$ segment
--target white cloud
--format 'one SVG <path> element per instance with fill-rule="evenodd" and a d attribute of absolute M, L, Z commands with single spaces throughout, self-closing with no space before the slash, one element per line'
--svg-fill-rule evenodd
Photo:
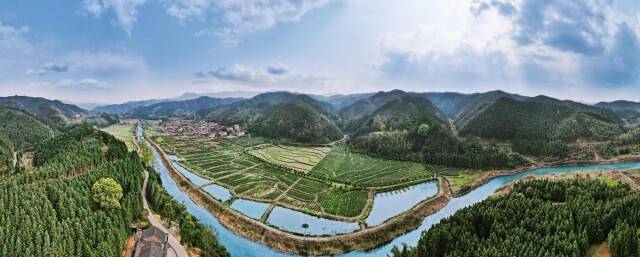
<path fill-rule="evenodd" d="M 203 84 L 214 82 L 222 82 L 262 89 L 269 88 L 291 89 L 298 90 L 305 88 L 312 88 L 325 83 L 331 79 L 327 76 L 316 74 L 305 74 L 290 72 L 283 63 L 268 65 L 265 69 L 256 69 L 237 64 L 227 67 L 223 67 L 207 71 L 202 71 L 195 73 L 195 78 L 194 83 Z"/>
<path fill-rule="evenodd" d="M 280 23 L 286 23 L 299 21 L 307 12 L 325 5 L 332 0 L 172 0 L 167 9 L 168 13 L 181 21 L 187 21 L 205 18 L 209 12 L 221 16 L 216 22 L 223 23 L 201 31 L 197 35 L 202 35 L 211 34 L 219 37 L 227 44 L 232 45 L 238 42 L 243 36 L 262 30 L 268 29 L 273 27 Z"/>
<path fill-rule="evenodd" d="M 102 14 L 108 10 L 113 9 L 117 19 L 117 24 L 123 28 L 129 34 L 137 19 L 138 12 L 137 8 L 142 5 L 147 1 L 145 0 L 84 0 L 83 2 L 85 10 L 92 14 L 96 17 L 100 17 Z"/>

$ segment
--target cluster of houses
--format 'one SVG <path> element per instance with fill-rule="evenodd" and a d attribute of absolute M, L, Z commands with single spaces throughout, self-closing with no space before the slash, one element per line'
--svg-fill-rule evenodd
<path fill-rule="evenodd" d="M 199 121 L 195 122 L 190 120 L 174 120 L 162 122 L 161 126 L 164 132 L 172 136 L 179 135 L 194 135 L 199 137 L 212 138 L 221 138 L 240 137 L 245 135 L 245 131 L 238 125 L 228 126 L 224 126 L 214 122 L 204 121 Z"/>

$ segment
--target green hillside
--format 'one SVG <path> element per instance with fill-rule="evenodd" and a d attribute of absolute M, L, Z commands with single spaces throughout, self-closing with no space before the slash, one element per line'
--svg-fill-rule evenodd
<path fill-rule="evenodd" d="M 460 130 L 460 135 L 471 135 L 486 138 L 505 140 L 528 139 L 573 141 L 580 138 L 598 140 L 607 140 L 624 132 L 617 120 L 613 120 L 608 116 L 598 111 L 582 110 L 572 106 L 545 101 L 541 102 L 533 100 L 527 101 L 521 101 L 505 98 L 501 98 L 478 114 Z"/>
<path fill-rule="evenodd" d="M 208 110 L 233 103 L 239 101 L 239 99 L 233 98 L 221 98 L 201 97 L 196 99 L 180 101 L 174 101 L 158 103 L 146 106 L 140 106 L 130 111 L 125 115 L 136 118 L 153 119 L 171 117 L 185 117 L 190 116 L 200 110 Z"/>
<path fill-rule="evenodd" d="M 42 98 L 22 96 L 13 96 L 9 97 L 0 97 L 0 107 L 7 107 L 22 110 L 40 118 L 45 123 L 51 127 L 57 129 L 66 127 L 75 122 L 74 119 L 87 116 L 89 112 L 74 105 L 66 104 L 56 100 L 50 100 Z"/>
<path fill-rule="evenodd" d="M 242 100 L 226 106 L 222 106 L 218 108 L 208 109 L 198 111 L 198 116 L 205 119 L 221 123 L 227 125 L 240 124 L 244 126 L 248 126 L 264 116 L 264 114 L 277 106 L 291 101 L 297 97 L 297 95 L 289 92 L 272 92 L 260 94 L 250 99 Z"/>
<path fill-rule="evenodd" d="M 52 137 L 54 135 L 54 131 L 38 119 L 32 115 L 19 110 L 0 107 L 0 131 L 0 135 L 4 135 L 17 148 L 22 149 L 30 147 L 39 142 Z"/>
<path fill-rule="evenodd" d="M 339 123 L 343 129 L 348 132 L 353 132 L 358 129 L 358 128 L 366 117 L 387 103 L 393 100 L 408 94 L 400 90 L 395 90 L 387 92 L 379 92 L 369 97 L 361 99 L 339 111 Z"/>
<path fill-rule="evenodd" d="M 475 115 L 479 113 L 485 108 L 490 105 L 498 99 L 503 98 L 507 98 L 519 100 L 523 100 L 527 98 L 519 95 L 507 93 L 503 91 L 498 90 L 482 93 L 478 93 L 469 95 L 458 103 L 455 106 L 450 112 L 450 116 L 455 122 L 456 127 L 459 129 L 465 126 L 468 121 L 472 119 Z"/>
<path fill-rule="evenodd" d="M 265 112 L 253 123 L 249 125 L 249 131 L 253 134 L 272 138 L 289 140 L 294 142 L 307 143 L 329 143 L 343 138 L 343 134 L 340 130 L 330 118 L 328 113 L 315 101 L 307 96 L 300 96 L 295 99 L 287 103 L 279 105 L 270 110 Z"/>

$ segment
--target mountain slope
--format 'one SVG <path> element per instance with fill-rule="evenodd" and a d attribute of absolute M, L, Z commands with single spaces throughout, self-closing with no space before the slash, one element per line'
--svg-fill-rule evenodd
<path fill-rule="evenodd" d="M 233 98 L 225 98 L 223 99 L 207 97 L 201 97 L 196 99 L 190 100 L 157 103 L 151 105 L 138 107 L 125 114 L 128 116 L 139 118 L 154 118 L 177 117 L 183 117 L 192 115 L 200 110 L 216 108 L 217 107 L 230 104 L 239 101 L 239 99 Z"/>
<path fill-rule="evenodd" d="M 261 94 L 249 99 L 239 101 L 219 108 L 200 110 L 198 113 L 200 117 L 226 125 L 240 124 L 244 126 L 247 126 L 263 116 L 265 112 L 269 111 L 278 105 L 286 103 L 291 101 L 297 97 L 297 95 L 289 92 L 271 92 Z"/>
<path fill-rule="evenodd" d="M 450 112 L 450 117 L 454 120 L 454 124 L 459 128 L 464 127 L 465 124 L 484 108 L 488 106 L 494 102 L 498 99 L 503 98 L 508 98 L 512 99 L 523 100 L 527 98 L 527 97 L 515 94 L 507 93 L 503 91 L 498 90 L 482 93 L 478 93 L 469 95 L 465 98 L 460 101 Z"/>
<path fill-rule="evenodd" d="M 564 103 L 558 100 L 552 100 L 546 98 L 535 98 L 525 101 L 520 101 L 508 98 L 500 98 L 477 114 L 460 130 L 460 135 L 470 135 L 488 138 L 506 140 L 524 139 L 537 140 L 557 140 L 570 141 L 582 138 L 600 140 L 606 140 L 623 132 L 619 119 L 613 120 L 607 112 L 602 113 L 600 109 L 591 110 L 575 103 Z"/>
<path fill-rule="evenodd" d="M 407 95 L 407 93 L 400 90 L 395 90 L 387 92 L 379 92 L 369 97 L 361 99 L 350 105 L 342 109 L 339 113 L 340 118 L 339 123 L 343 129 L 348 132 L 352 132 L 356 130 L 359 123 L 366 117 L 387 103 L 403 96 Z"/>
<path fill-rule="evenodd" d="M 19 110 L 8 108 L 0 107 L 0 130 L 0 134 L 5 136 L 17 149 L 22 149 L 30 147 L 39 142 L 52 137 L 54 135 L 54 131 L 41 121 L 32 115 Z"/>
<path fill-rule="evenodd" d="M 343 134 L 340 130 L 330 118 L 328 112 L 321 107 L 316 101 L 305 95 L 301 95 L 286 103 L 278 105 L 262 114 L 255 122 L 249 125 L 249 129 L 252 134 L 273 138 L 302 143 L 329 143 L 343 138 Z"/>
<path fill-rule="evenodd" d="M 76 118 L 84 117 L 88 115 L 89 112 L 74 105 L 66 104 L 56 100 L 50 100 L 36 97 L 18 96 L 12 96 L 10 97 L 0 97 L 0 107 L 7 107 L 15 109 L 22 110 L 40 118 L 48 125 L 55 128 L 61 128 L 76 122 Z"/>
<path fill-rule="evenodd" d="M 623 100 L 616 100 L 618 101 L 606 102 L 600 102 L 595 105 L 596 107 L 605 108 L 617 111 L 632 110 L 640 112 L 640 102 L 636 102 Z"/>
<path fill-rule="evenodd" d="M 454 114 L 456 106 L 466 99 L 470 95 L 452 92 L 435 92 L 433 93 L 420 93 L 424 98 L 428 100 L 445 114 L 451 118 Z"/>
<path fill-rule="evenodd" d="M 428 101 L 421 96 L 414 94 L 405 93 L 388 102 L 370 114 L 365 116 L 354 123 L 354 133 L 349 141 L 350 145 L 355 149 L 377 156 L 394 159 L 400 159 L 421 160 L 420 153 L 425 146 L 434 145 L 435 141 L 442 142 L 451 140 L 456 142 L 446 116 Z M 429 129 L 424 133 L 419 133 L 419 129 L 422 124 L 426 124 Z"/>

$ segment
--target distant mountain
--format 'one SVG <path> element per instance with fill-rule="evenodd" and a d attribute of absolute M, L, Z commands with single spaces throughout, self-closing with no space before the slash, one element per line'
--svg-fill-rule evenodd
<path fill-rule="evenodd" d="M 555 140 L 570 141 L 581 138 L 600 140 L 606 140 L 624 132 L 620 118 L 606 110 L 568 101 L 564 101 L 542 96 L 518 101 L 507 97 L 500 98 L 471 117 L 465 125 L 460 128 L 460 135 L 469 135 L 502 140 Z"/>
<path fill-rule="evenodd" d="M 353 132 L 356 128 L 356 123 L 360 123 L 362 119 L 363 119 L 387 103 L 408 94 L 406 92 L 399 90 L 392 90 L 394 91 L 383 92 L 379 92 L 369 97 L 363 98 L 340 110 L 339 115 L 340 118 L 339 123 L 346 132 Z"/>
<path fill-rule="evenodd" d="M 127 113 L 136 108 L 141 107 L 147 106 L 158 103 L 172 101 L 168 99 L 151 99 L 153 100 L 132 101 L 120 104 L 116 104 L 100 106 L 93 108 L 92 111 L 98 113 L 105 113 L 112 114 L 123 115 Z"/>
<path fill-rule="evenodd" d="M 360 93 L 358 94 L 334 95 L 329 96 L 315 95 L 309 95 L 313 98 L 318 101 L 324 102 L 328 103 L 332 105 L 334 110 L 339 111 L 345 108 L 362 99 L 367 98 L 375 94 L 376 93 Z"/>
<path fill-rule="evenodd" d="M 449 117 L 453 119 L 456 127 L 460 128 L 466 125 L 467 122 L 471 119 L 484 108 L 488 106 L 498 99 L 503 98 L 508 98 L 518 100 L 523 100 L 529 98 L 521 95 L 507 93 L 503 91 L 498 90 L 483 93 L 479 93 L 471 94 L 466 97 L 456 104 L 449 112 Z"/>
<path fill-rule="evenodd" d="M 456 106 L 466 99 L 470 95 L 460 93 L 450 92 L 436 92 L 432 93 L 421 93 L 422 96 L 429 101 L 449 117 L 453 117 L 455 113 Z"/>
<path fill-rule="evenodd" d="M 108 105 L 98 106 L 92 109 L 93 112 L 113 114 L 124 115 L 128 114 L 135 109 L 140 107 L 144 107 L 160 103 L 168 102 L 172 102 L 192 100 L 197 99 L 202 97 L 219 98 L 249 98 L 259 94 L 256 92 L 232 91 L 227 92 L 207 93 L 185 93 L 177 97 L 162 99 L 154 99 L 138 101 L 133 101 L 127 102 L 120 104 L 114 104 Z"/>
<path fill-rule="evenodd" d="M 334 123 L 327 112 L 321 104 L 310 97 L 305 95 L 300 95 L 283 104 L 279 104 L 264 112 L 256 121 L 249 125 L 249 131 L 253 134 L 273 138 L 302 143 L 329 143 L 337 140 L 342 139 L 343 135 L 339 128 Z"/>
<path fill-rule="evenodd" d="M 254 122 L 268 111 L 278 105 L 290 102 L 298 96 L 297 94 L 286 92 L 271 92 L 267 93 L 263 93 L 246 100 L 241 100 L 229 105 L 217 108 L 200 110 L 198 116 L 208 120 L 215 121 L 227 125 L 239 124 L 246 126 Z"/>
<path fill-rule="evenodd" d="M 240 100 L 236 98 L 213 98 L 204 96 L 196 99 L 180 101 L 163 102 L 135 108 L 129 111 L 126 115 L 131 117 L 138 118 L 150 119 L 172 117 L 185 117 L 190 116 L 201 110 L 210 109 L 234 103 Z"/>
<path fill-rule="evenodd" d="M 43 120 L 45 123 L 53 128 L 59 128 L 64 127 L 76 122 L 76 119 L 89 115 L 88 111 L 85 110 L 74 105 L 66 104 L 60 101 L 54 100 L 49 100 L 44 98 L 21 96 L 12 96 L 10 97 L 0 97 L 0 107 L 7 107 L 24 111 L 29 113 Z"/>
<path fill-rule="evenodd" d="M 618 101 L 606 102 L 600 102 L 595 105 L 597 107 L 610 109 L 615 111 L 619 111 L 632 110 L 640 112 L 640 102 L 636 102 L 623 100 L 616 100 Z"/>

